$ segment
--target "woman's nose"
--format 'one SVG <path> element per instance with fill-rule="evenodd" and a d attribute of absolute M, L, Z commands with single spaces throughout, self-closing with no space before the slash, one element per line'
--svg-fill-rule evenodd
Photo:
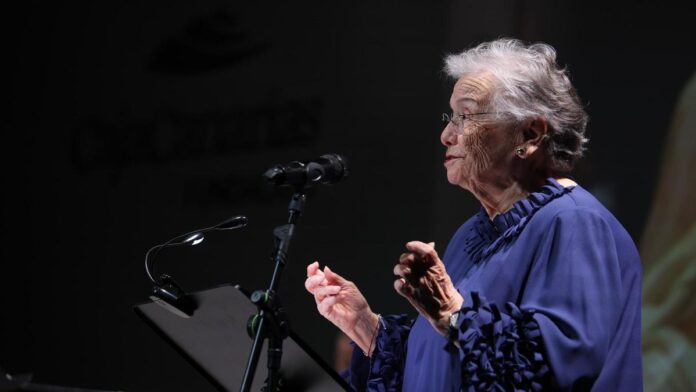
<path fill-rule="evenodd" d="M 449 121 L 444 128 L 441 133 L 440 140 L 443 145 L 448 147 L 456 144 L 456 134 L 454 131 L 454 125 Z"/>

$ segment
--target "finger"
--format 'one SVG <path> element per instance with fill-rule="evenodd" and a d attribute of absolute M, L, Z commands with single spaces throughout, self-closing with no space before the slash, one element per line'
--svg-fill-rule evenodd
<path fill-rule="evenodd" d="M 405 253 L 400 257 L 400 261 L 399 265 L 403 267 L 402 271 L 406 272 L 400 275 L 410 281 L 417 278 L 422 275 L 429 268 L 432 263 L 428 261 L 424 261 L 423 257 L 419 256 L 414 253 Z M 410 283 L 416 283 L 414 281 Z"/>
<path fill-rule="evenodd" d="M 317 303 L 317 308 L 320 314 L 325 317 L 331 312 L 333 307 L 336 303 L 338 299 L 338 297 L 336 296 L 329 296 L 322 300 L 323 301 Z"/>
<path fill-rule="evenodd" d="M 325 278 L 323 275 L 315 274 L 316 275 L 310 277 L 305 280 L 305 288 L 311 293 L 313 293 L 318 287 L 325 286 Z"/>
<path fill-rule="evenodd" d="M 315 299 L 319 302 L 323 301 L 326 297 L 337 294 L 341 291 L 341 287 L 339 286 L 322 286 L 324 287 L 317 288 L 314 292 Z"/>
<path fill-rule="evenodd" d="M 439 258 L 434 248 L 434 243 L 427 244 L 419 241 L 411 241 L 406 244 L 406 248 L 410 251 L 414 253 L 424 260 L 432 263 L 436 262 Z"/>
<path fill-rule="evenodd" d="M 394 275 L 404 278 L 406 275 L 410 274 L 411 270 L 409 267 L 403 264 L 396 264 L 394 267 L 393 271 Z"/>
<path fill-rule="evenodd" d="M 426 243 L 419 241 L 411 241 L 406 244 L 406 248 L 410 251 L 415 253 L 421 255 L 427 254 L 434 251 L 434 242 Z"/>
<path fill-rule="evenodd" d="M 401 294 L 401 292 L 402 288 L 405 283 L 405 279 L 401 278 L 394 280 L 394 288 L 397 292 L 397 293 Z"/>
<path fill-rule="evenodd" d="M 406 264 L 410 264 L 414 262 L 415 260 L 415 254 L 411 252 L 405 252 L 407 253 L 402 253 L 399 258 L 399 263 Z"/>
<path fill-rule="evenodd" d="M 320 269 L 319 269 L 315 272 L 315 276 L 318 276 L 322 278 L 322 285 L 324 285 L 326 284 L 326 280 L 324 272 Z"/>
<path fill-rule="evenodd" d="M 324 274 L 326 278 L 328 283 L 339 285 L 343 285 L 343 284 L 347 283 L 347 280 L 341 276 L 334 272 L 327 266 L 325 266 L 324 269 Z"/>
<path fill-rule="evenodd" d="M 307 266 L 307 277 L 309 277 L 315 274 L 318 269 L 319 271 L 319 265 L 318 261 L 315 261 Z"/>
<path fill-rule="evenodd" d="M 398 293 L 404 297 L 410 300 L 412 295 L 412 288 L 405 279 L 401 278 L 394 281 L 394 287 L 397 292 Z"/>
<path fill-rule="evenodd" d="M 313 292 L 316 286 L 311 280 L 311 278 L 307 278 L 305 281 L 305 289 L 311 294 L 313 294 Z"/>

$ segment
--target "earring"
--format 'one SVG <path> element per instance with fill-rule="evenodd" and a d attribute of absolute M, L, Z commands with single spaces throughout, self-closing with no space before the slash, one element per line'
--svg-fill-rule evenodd
<path fill-rule="evenodd" d="M 524 152 L 524 148 L 522 147 L 517 147 L 515 151 L 516 155 L 520 156 L 518 157 L 523 157 Z"/>

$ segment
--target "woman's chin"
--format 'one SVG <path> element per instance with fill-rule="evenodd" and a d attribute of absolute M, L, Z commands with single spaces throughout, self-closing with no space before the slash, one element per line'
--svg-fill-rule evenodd
<path fill-rule="evenodd" d="M 446 176 L 449 183 L 453 185 L 458 185 L 459 175 L 455 171 L 449 170 L 448 170 Z"/>
<path fill-rule="evenodd" d="M 450 184 L 458 186 L 467 189 L 466 184 L 468 183 L 468 179 L 460 174 L 459 171 L 448 171 L 447 174 L 447 179 Z"/>

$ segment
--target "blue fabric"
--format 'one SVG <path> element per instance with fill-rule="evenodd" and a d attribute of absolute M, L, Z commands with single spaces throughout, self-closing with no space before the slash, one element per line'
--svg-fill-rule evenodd
<path fill-rule="evenodd" d="M 543 189 L 516 203 L 511 210 L 490 220 L 483 210 L 463 224 L 451 239 L 443 259 L 455 285 L 465 299 L 459 320 L 459 349 L 438 333 L 420 315 L 413 324 L 404 317 L 388 317 L 379 334 L 373 358 L 366 358 L 358 348 L 353 355 L 349 380 L 357 391 L 561 390 L 642 391 L 642 377 L 640 346 L 640 309 L 641 281 L 640 260 L 634 243 L 618 221 L 590 194 L 579 186 L 565 188 L 550 178 Z"/>
<path fill-rule="evenodd" d="M 381 392 L 401 390 L 403 363 L 405 355 L 405 347 L 410 329 L 410 322 L 405 315 L 389 315 L 380 319 L 380 326 L 376 341 L 376 346 L 371 357 L 366 357 L 359 347 L 354 344 L 354 348 L 351 361 L 352 365 L 347 377 L 350 384 L 359 390 L 379 391 Z"/>

